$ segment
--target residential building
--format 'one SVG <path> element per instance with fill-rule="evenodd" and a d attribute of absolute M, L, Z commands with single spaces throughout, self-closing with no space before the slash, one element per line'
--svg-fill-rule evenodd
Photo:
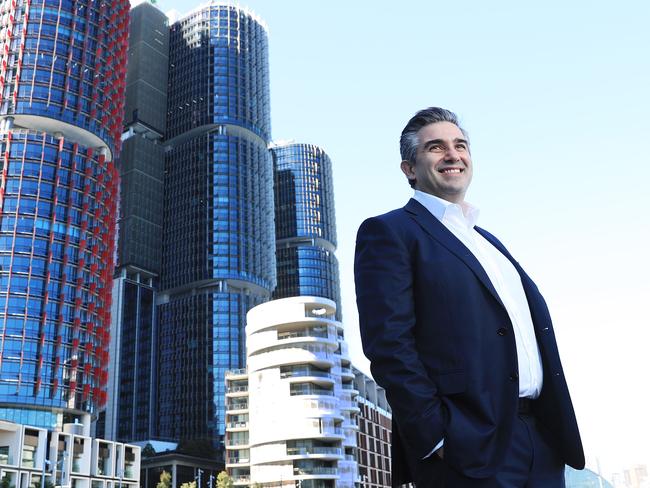
<path fill-rule="evenodd" d="M 208 3 L 180 18 L 170 29 L 169 78 L 163 213 L 161 290 L 158 295 L 158 437 L 169 440 L 208 439 L 223 449 L 224 423 L 225 371 L 245 366 L 244 322 L 248 309 L 269 299 L 275 284 L 275 240 L 273 220 L 273 193 L 272 162 L 267 147 L 270 136 L 267 30 L 262 21 L 249 11 L 233 5 Z"/>
<path fill-rule="evenodd" d="M 16 0 L 0 6 L 0 151 L 3 157 L 0 193 L 0 418 L 42 429 L 62 430 L 66 423 L 81 423 L 84 436 L 89 435 L 91 419 L 106 401 L 107 372 L 118 174 L 114 162 L 121 148 L 129 1 L 119 0 L 61 2 L 57 0 Z"/>
<path fill-rule="evenodd" d="M 357 436 L 359 475 L 359 481 L 362 488 L 389 488 L 391 484 L 391 459 L 392 419 L 391 409 L 387 401 L 385 390 L 381 387 L 371 378 L 355 368 L 351 368 L 355 377 L 354 381 L 355 389 L 360 393 L 357 397 L 360 410 L 358 421 L 359 428 Z"/>
<path fill-rule="evenodd" d="M 100 427 L 99 431 L 109 439 L 132 442 L 151 439 L 156 436 L 157 376 L 157 359 L 156 300 L 162 263 L 163 183 L 165 151 L 162 143 L 166 128 L 169 31 L 167 16 L 154 5 L 147 2 L 136 6 L 131 9 L 129 32 L 129 60 L 126 82 L 126 115 L 124 123 L 123 148 L 118 164 L 120 179 L 119 239 L 117 249 L 117 264 L 113 285 L 112 331 L 110 353 L 109 397 L 104 421 L 105 431 Z"/>
<path fill-rule="evenodd" d="M 357 394 L 341 323 L 336 320 L 336 303 L 325 298 L 301 296 L 275 300 L 255 307 L 248 313 L 246 330 L 248 371 L 238 370 L 227 373 L 226 467 L 238 486 L 260 484 L 267 487 L 298 486 L 304 488 L 353 487 L 357 478 L 356 445 L 358 404 L 355 400 Z"/>
<path fill-rule="evenodd" d="M 336 227 L 331 160 L 322 148 L 312 144 L 283 142 L 271 144 L 274 168 L 274 183 L 277 274 L 277 286 L 272 294 L 275 299 L 296 296 L 316 296 L 331 299 L 337 304 L 337 319 L 341 321 L 340 292 L 338 262 L 334 252 L 336 248 Z"/>
<path fill-rule="evenodd" d="M 0 421 L 0 481 L 16 488 L 41 488 L 45 486 L 64 486 L 72 488 L 139 488 L 140 470 L 140 448 L 136 446 L 92 438 L 82 433 L 83 429 L 79 424 L 65 424 L 62 430 L 56 431 L 4 421 Z"/>

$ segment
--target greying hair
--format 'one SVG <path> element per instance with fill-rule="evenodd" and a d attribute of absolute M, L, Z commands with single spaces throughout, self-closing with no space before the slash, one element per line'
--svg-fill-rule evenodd
<path fill-rule="evenodd" d="M 459 127 L 465 138 L 469 141 L 468 134 L 460 125 L 456 114 L 448 110 L 437 107 L 429 107 L 418 112 L 410 119 L 401 134 L 400 141 L 400 151 L 402 160 L 407 161 L 412 164 L 415 164 L 415 156 L 419 142 L 417 134 L 420 129 L 430 124 L 442 122 L 449 122 Z"/>

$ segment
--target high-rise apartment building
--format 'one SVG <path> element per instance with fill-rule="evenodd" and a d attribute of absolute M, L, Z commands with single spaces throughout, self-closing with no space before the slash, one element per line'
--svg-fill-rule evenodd
<path fill-rule="evenodd" d="M 322 148 L 312 144 L 278 143 L 271 146 L 274 168 L 274 180 L 277 275 L 277 286 L 273 293 L 274 299 L 295 296 L 316 296 L 331 299 L 337 303 L 337 318 L 341 321 L 340 292 L 338 262 L 334 253 L 336 246 L 336 228 L 331 160 Z"/>
<path fill-rule="evenodd" d="M 62 2 L 58 0 L 11 0 L 0 4 L 0 151 L 3 156 L 0 195 L 0 418 L 33 426 L 61 430 L 64 422 L 81 422 L 88 436 L 90 417 L 106 402 L 107 369 L 118 174 L 114 163 L 121 146 L 129 2 L 124 0 Z"/>
<path fill-rule="evenodd" d="M 159 383 L 158 408 L 159 436 L 166 439 L 209 439 L 218 445 L 224 437 L 225 370 L 242 368 L 245 364 L 244 324 L 246 312 L 254 306 L 268 300 L 275 285 L 275 237 L 273 219 L 273 183 L 272 162 L 267 147 L 270 136 L 270 122 L 267 33 L 264 24 L 252 13 L 235 6 L 210 3 L 184 16 L 170 27 L 169 79 L 163 217 L 163 249 L 159 314 Z"/>
<path fill-rule="evenodd" d="M 249 371 L 237 370 L 227 373 L 227 407 L 226 466 L 236 485 L 299 486 L 303 488 L 354 487 L 357 479 L 356 446 L 357 425 L 356 418 L 359 408 L 355 399 L 357 394 L 341 323 L 336 320 L 336 304 L 326 298 L 300 296 L 271 301 L 253 308 L 248 314 L 246 330 Z"/>
<path fill-rule="evenodd" d="M 109 396 L 105 417 L 105 436 L 110 439 L 133 442 L 151 439 L 156 436 L 157 372 L 156 296 L 162 264 L 163 184 L 165 152 L 162 142 L 166 128 L 169 31 L 167 16 L 151 3 L 142 3 L 131 9 L 129 33 L 129 60 L 126 81 L 126 99 L 122 154 L 117 162 L 121 177 L 120 188 L 119 233 L 117 263 L 113 288 L 112 334 L 110 352 Z"/>

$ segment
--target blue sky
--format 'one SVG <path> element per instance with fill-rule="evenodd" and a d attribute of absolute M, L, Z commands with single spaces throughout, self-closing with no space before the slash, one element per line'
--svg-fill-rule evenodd
<path fill-rule="evenodd" d="M 362 370 L 368 370 L 359 345 L 352 273 L 355 231 L 363 219 L 405 204 L 412 192 L 399 171 L 398 135 L 408 118 L 419 109 L 436 104 L 456 111 L 470 134 L 476 175 L 466 199 L 482 209 L 479 224 L 498 236 L 533 277 L 549 302 L 590 465 L 595 468 L 598 458 L 605 474 L 638 463 L 650 463 L 650 382 L 650 329 L 646 303 L 650 302 L 650 227 L 648 223 L 650 167 L 648 152 L 650 71 L 648 62 L 650 3 L 629 1 L 610 2 L 430 1 L 343 1 L 254 0 L 243 2 L 267 22 L 269 29 L 273 137 L 319 144 L 333 159 L 344 321 L 353 359 Z M 160 0 L 160 9 L 185 12 L 201 3 Z"/>

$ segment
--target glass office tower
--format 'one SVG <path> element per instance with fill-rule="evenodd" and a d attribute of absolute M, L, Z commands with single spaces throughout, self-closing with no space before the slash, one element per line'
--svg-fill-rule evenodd
<path fill-rule="evenodd" d="M 274 174 L 277 275 L 277 285 L 272 298 L 283 298 L 295 296 L 312 296 L 329 298 L 337 304 L 337 320 L 341 321 L 338 261 L 334 253 L 336 246 L 336 229 L 331 161 L 325 151 L 316 145 L 291 143 L 274 144 L 270 150 L 273 156 Z"/>
<path fill-rule="evenodd" d="M 132 442 L 155 438 L 157 399 L 157 339 L 155 303 L 162 263 L 163 180 L 165 153 L 163 141 L 166 128 L 169 39 L 168 18 L 158 7 L 150 3 L 142 3 L 131 9 L 130 18 L 126 98 L 123 140 L 123 149 L 117 164 L 120 172 L 120 208 L 118 224 L 119 232 L 117 263 L 113 288 L 112 334 L 110 348 L 109 398 L 104 419 L 105 432 L 99 424 L 97 430 L 109 439 Z"/>
<path fill-rule="evenodd" d="M 119 151 L 123 116 L 128 15 L 128 0 L 78 1 L 40 0 L 13 0 L 0 3 L 0 151 L 3 157 L 0 196 L 0 418 L 36 426 L 60 428 L 62 423 L 79 420 L 87 427 L 97 408 L 106 402 L 108 349 L 118 175 L 113 162 Z"/>
<path fill-rule="evenodd" d="M 221 449 L 225 429 L 224 418 L 225 371 L 243 367 L 245 362 L 245 315 L 250 308 L 269 299 L 275 284 L 275 242 L 273 218 L 273 178 L 271 157 L 267 149 L 270 133 L 270 122 L 267 32 L 262 22 L 251 13 L 238 7 L 213 3 L 193 11 L 171 26 L 167 128 L 164 194 L 163 259 L 159 313 L 159 436 L 164 439 L 206 439 Z"/>

